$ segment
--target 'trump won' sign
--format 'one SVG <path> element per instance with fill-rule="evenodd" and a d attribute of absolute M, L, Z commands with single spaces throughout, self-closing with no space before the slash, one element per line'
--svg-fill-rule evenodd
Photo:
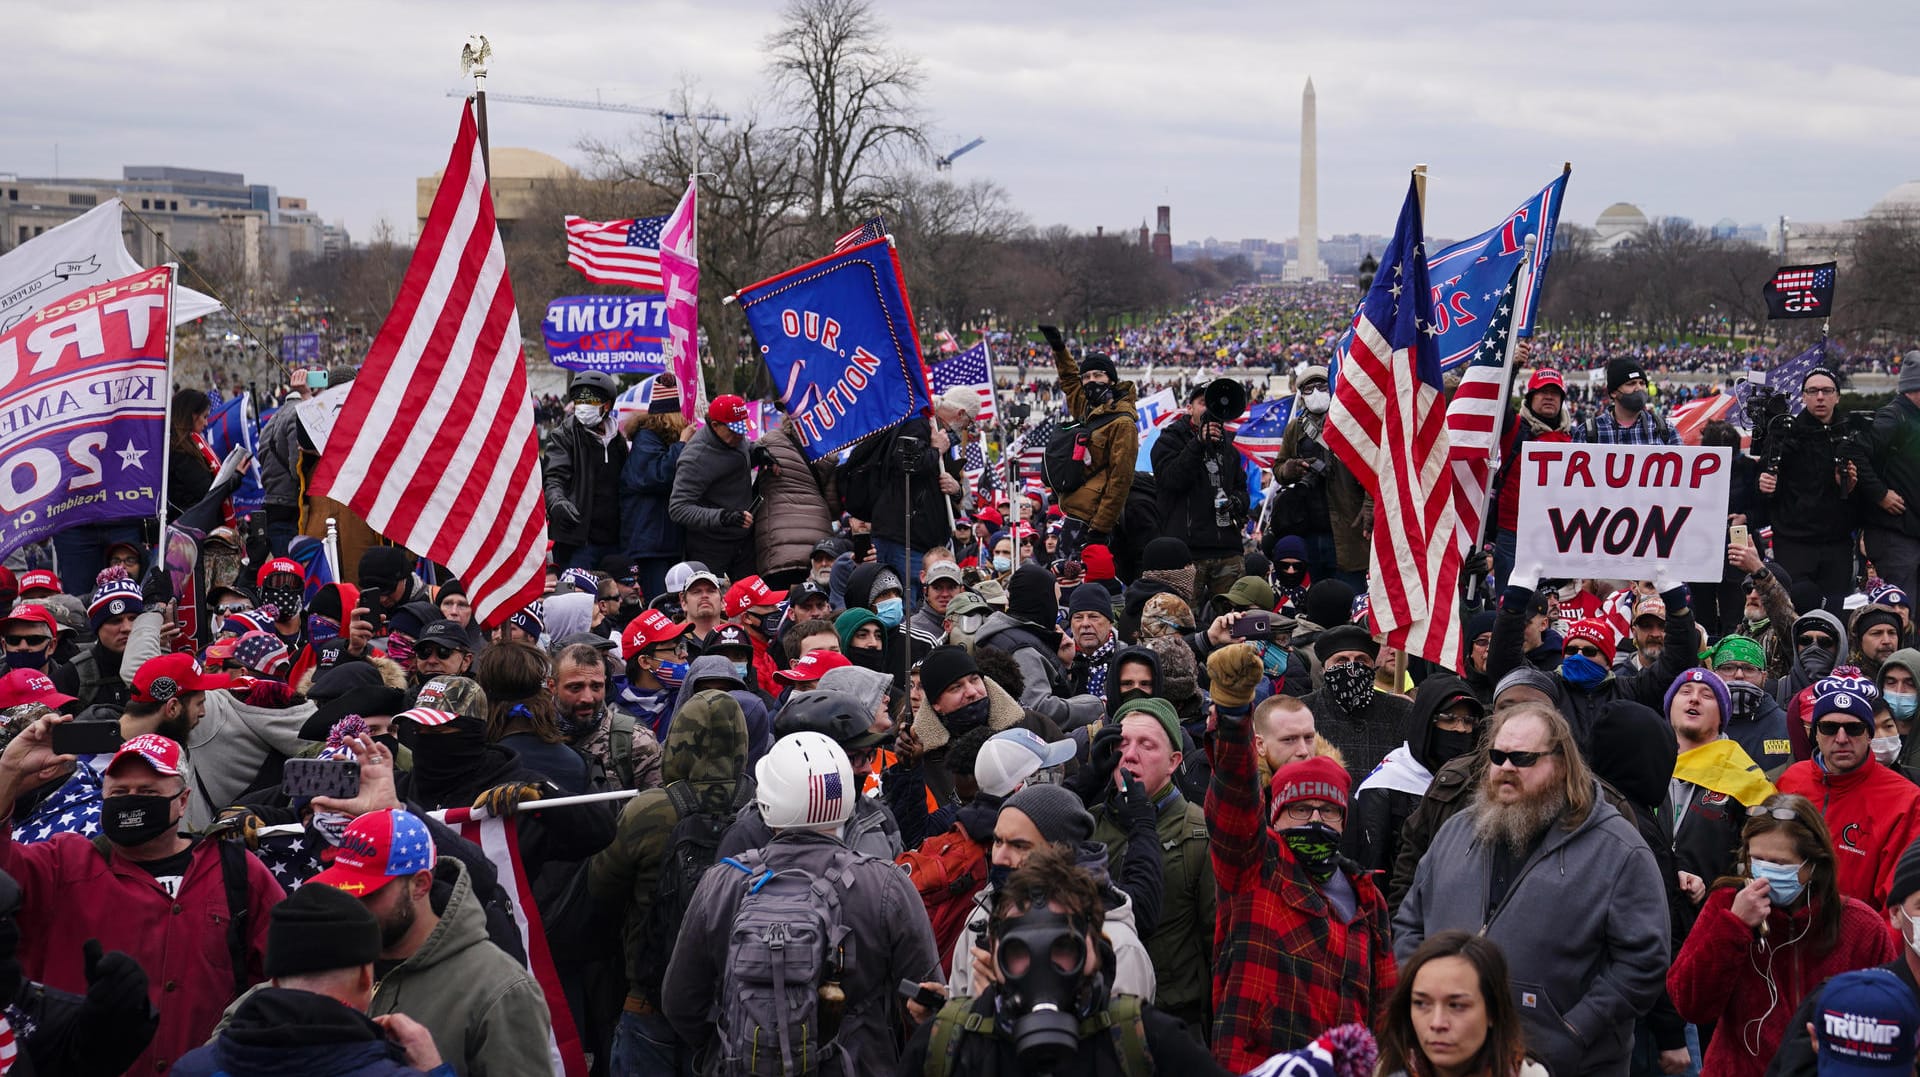
<path fill-rule="evenodd" d="M 1519 571 L 1551 578 L 1591 577 L 1649 579 L 1659 575 L 1678 581 L 1719 579 L 1725 569 L 1731 452 L 1724 448 L 1558 444 L 1527 444 L 1522 458 L 1516 558 Z"/>

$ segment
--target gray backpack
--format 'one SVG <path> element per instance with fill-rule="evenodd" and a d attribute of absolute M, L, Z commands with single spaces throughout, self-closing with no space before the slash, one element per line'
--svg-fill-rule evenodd
<path fill-rule="evenodd" d="M 822 1001 L 823 985 L 835 992 L 846 962 L 846 945 L 850 930 L 842 921 L 842 892 L 853 883 L 850 867 L 859 857 L 838 845 L 809 847 L 810 867 L 792 865 L 776 870 L 765 865 L 763 849 L 719 861 L 741 872 L 744 892 L 732 924 L 722 986 L 719 1074 L 764 1077 L 830 1072 L 852 1074 L 852 1061 L 835 1041 L 846 1002 L 843 993 L 833 1005 Z"/>

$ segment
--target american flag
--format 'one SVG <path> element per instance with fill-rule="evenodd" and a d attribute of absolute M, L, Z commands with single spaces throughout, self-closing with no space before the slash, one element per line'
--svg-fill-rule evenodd
<path fill-rule="evenodd" d="M 1410 186 L 1393 238 L 1381 256 L 1379 271 L 1355 318 L 1353 339 L 1325 432 L 1326 442 L 1376 499 L 1370 563 L 1371 628 L 1389 643 L 1455 670 L 1462 668 L 1462 630 L 1456 593 L 1458 569 L 1464 555 L 1453 504 L 1453 477 L 1445 466 L 1448 448 L 1435 326 L 1428 321 L 1430 295 L 1418 199 Z"/>
<path fill-rule="evenodd" d="M 997 409 L 991 374 L 990 360 L 986 342 L 983 340 L 972 347 L 949 359 L 933 364 L 929 369 L 933 394 L 938 397 L 950 388 L 960 387 L 974 390 L 979 398 L 974 420 L 979 423 L 997 422 Z"/>
<path fill-rule="evenodd" d="M 1051 436 L 1058 421 L 1056 417 L 1046 417 L 1014 440 L 1006 450 L 1018 459 L 1018 474 L 1020 478 L 1038 480 L 1042 473 L 1046 445 Z"/>
<path fill-rule="evenodd" d="M 1513 350 L 1512 328 L 1516 306 L 1515 297 L 1521 288 L 1524 260 L 1515 270 L 1489 313 L 1488 328 L 1479 345 L 1472 351 L 1446 413 L 1446 428 L 1449 444 L 1447 456 L 1456 492 L 1455 509 L 1464 542 L 1478 542 L 1493 476 L 1499 468 L 1498 429 L 1507 400 Z"/>
<path fill-rule="evenodd" d="M 615 284 L 656 290 L 662 287 L 659 253 L 662 231 L 670 217 L 664 216 L 608 221 L 593 221 L 569 215 L 564 218 L 567 241 L 567 262 L 591 281 L 604 284 Z"/>
<path fill-rule="evenodd" d="M 840 818 L 843 790 L 839 773 L 824 773 L 814 772 L 809 779 L 809 800 L 807 820 L 811 824 L 828 823 Z"/>
<path fill-rule="evenodd" d="M 1804 407 L 1804 400 L 1801 395 L 1801 385 L 1812 371 L 1827 362 L 1826 347 L 1824 339 L 1793 358 L 1784 361 L 1765 372 L 1765 383 L 1772 391 L 1788 396 L 1790 414 L 1797 415 Z M 1747 401 L 1751 383 L 1742 383 L 1736 390 L 1743 404 Z"/>
<path fill-rule="evenodd" d="M 995 488 L 996 484 L 988 464 L 984 446 L 977 436 L 967 442 L 962 451 L 962 465 L 970 493 L 978 500 L 982 494 Z"/>
<path fill-rule="evenodd" d="M 1824 287 L 1832 281 L 1833 269 L 1829 266 L 1810 266 L 1786 267 L 1779 270 L 1772 282 L 1774 289 L 1783 291 L 1819 287 Z"/>
<path fill-rule="evenodd" d="M 861 244 L 886 236 L 886 225 L 883 217 L 875 216 L 865 220 L 861 225 L 839 237 L 835 242 L 833 251 L 836 255 Z"/>
<path fill-rule="evenodd" d="M 469 808 L 450 808 L 432 814 L 482 850 L 495 869 L 500 883 L 512 899 L 511 910 L 528 962 L 528 969 L 545 993 L 550 1018 L 549 1057 L 555 1077 L 586 1077 L 588 1068 L 582 1043 L 575 1027 L 557 968 L 554 964 L 531 886 L 524 870 L 515 821 L 478 814 Z"/>
<path fill-rule="evenodd" d="M 548 536 L 537 441 L 515 306 L 470 106 L 464 106 L 458 138 L 396 299 L 329 434 L 314 480 L 314 491 L 350 506 L 378 533 L 449 568 L 469 588 L 478 618 L 490 628 L 541 595 Z"/>
<path fill-rule="evenodd" d="M 1748 423 L 1740 397 L 1734 393 L 1722 392 L 1690 401 L 1675 408 L 1668 415 L 1668 421 L 1685 445 L 1698 445 L 1705 425 L 1712 421 L 1724 421 L 1743 427 Z"/>

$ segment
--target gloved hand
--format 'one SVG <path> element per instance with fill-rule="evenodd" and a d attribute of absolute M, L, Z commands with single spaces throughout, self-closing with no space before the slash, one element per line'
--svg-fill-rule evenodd
<path fill-rule="evenodd" d="M 1090 528 L 1082 533 L 1081 542 L 1082 549 L 1087 545 L 1109 545 L 1109 532 L 1099 531 Z"/>
<path fill-rule="evenodd" d="M 1142 782 L 1124 769 L 1115 772 L 1120 785 L 1113 793 L 1111 799 L 1114 810 L 1127 831 L 1132 832 L 1141 829 L 1152 831 L 1157 828 L 1157 811 Z"/>
<path fill-rule="evenodd" d="M 102 944 L 96 939 L 89 938 L 83 944 L 84 970 L 87 981 L 86 1007 L 100 1015 L 139 1014 L 143 1020 L 149 1012 L 149 982 L 147 974 L 137 961 L 124 952 L 116 951 L 103 954 Z"/>
<path fill-rule="evenodd" d="M 1485 575 L 1491 571 L 1492 563 L 1491 553 L 1484 549 L 1473 549 L 1462 561 L 1462 571 L 1469 575 Z"/>
<path fill-rule="evenodd" d="M 773 468 L 777 473 L 778 469 L 777 462 L 770 451 L 762 445 L 755 445 L 750 451 L 750 462 L 754 467 Z"/>
<path fill-rule="evenodd" d="M 174 593 L 170 574 L 164 566 L 157 561 L 148 570 L 141 584 L 143 606 L 147 609 L 155 609 L 173 599 Z"/>
<path fill-rule="evenodd" d="M 1037 327 L 1049 345 L 1056 352 L 1062 352 L 1066 350 L 1066 344 L 1063 336 L 1057 327 L 1049 325 L 1041 325 Z"/>
<path fill-rule="evenodd" d="M 257 850 L 259 846 L 258 832 L 262 821 L 249 807 L 233 806 L 223 810 L 204 836 L 211 838 L 224 838 L 241 842 L 250 850 Z"/>
<path fill-rule="evenodd" d="M 1101 800 L 1113 787 L 1112 777 L 1120 758 L 1120 744 L 1121 732 L 1117 723 L 1110 723 L 1099 729 L 1093 736 L 1089 746 L 1088 763 L 1065 783 L 1090 808 Z"/>
<path fill-rule="evenodd" d="M 554 497 L 549 503 L 548 514 L 551 521 L 562 529 L 571 529 L 579 526 L 581 519 L 578 508 L 564 498 Z"/>
<path fill-rule="evenodd" d="M 1228 708 L 1245 707 L 1251 703 L 1263 668 L 1259 650 L 1251 644 L 1239 643 L 1217 649 L 1209 656 L 1207 664 L 1212 698 L 1217 705 Z"/>
<path fill-rule="evenodd" d="M 508 782 L 483 791 L 475 799 L 472 806 L 473 810 L 495 817 L 509 817 L 516 813 L 520 805 L 542 799 L 545 794 L 544 785 L 532 783 Z"/>
<path fill-rule="evenodd" d="M 725 527 L 740 527 L 744 525 L 746 517 L 745 510 L 736 509 L 727 511 L 722 519 Z"/>
<path fill-rule="evenodd" d="M 1656 586 L 1661 586 L 1661 596 L 1669 615 L 1677 611 L 1690 610 L 1691 590 L 1685 583 L 1662 579 L 1656 581 Z"/>

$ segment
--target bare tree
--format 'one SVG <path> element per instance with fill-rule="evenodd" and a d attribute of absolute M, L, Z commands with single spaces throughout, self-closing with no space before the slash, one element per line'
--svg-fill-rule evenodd
<path fill-rule="evenodd" d="M 927 146 L 917 102 L 924 78 L 917 60 L 889 48 L 884 28 L 868 0 L 789 0 L 779 29 L 766 39 L 773 85 L 793 111 L 790 129 L 805 172 L 810 224 L 818 232 L 826 225 L 840 227 L 872 207 L 874 190 L 887 165 L 925 156 Z"/>

